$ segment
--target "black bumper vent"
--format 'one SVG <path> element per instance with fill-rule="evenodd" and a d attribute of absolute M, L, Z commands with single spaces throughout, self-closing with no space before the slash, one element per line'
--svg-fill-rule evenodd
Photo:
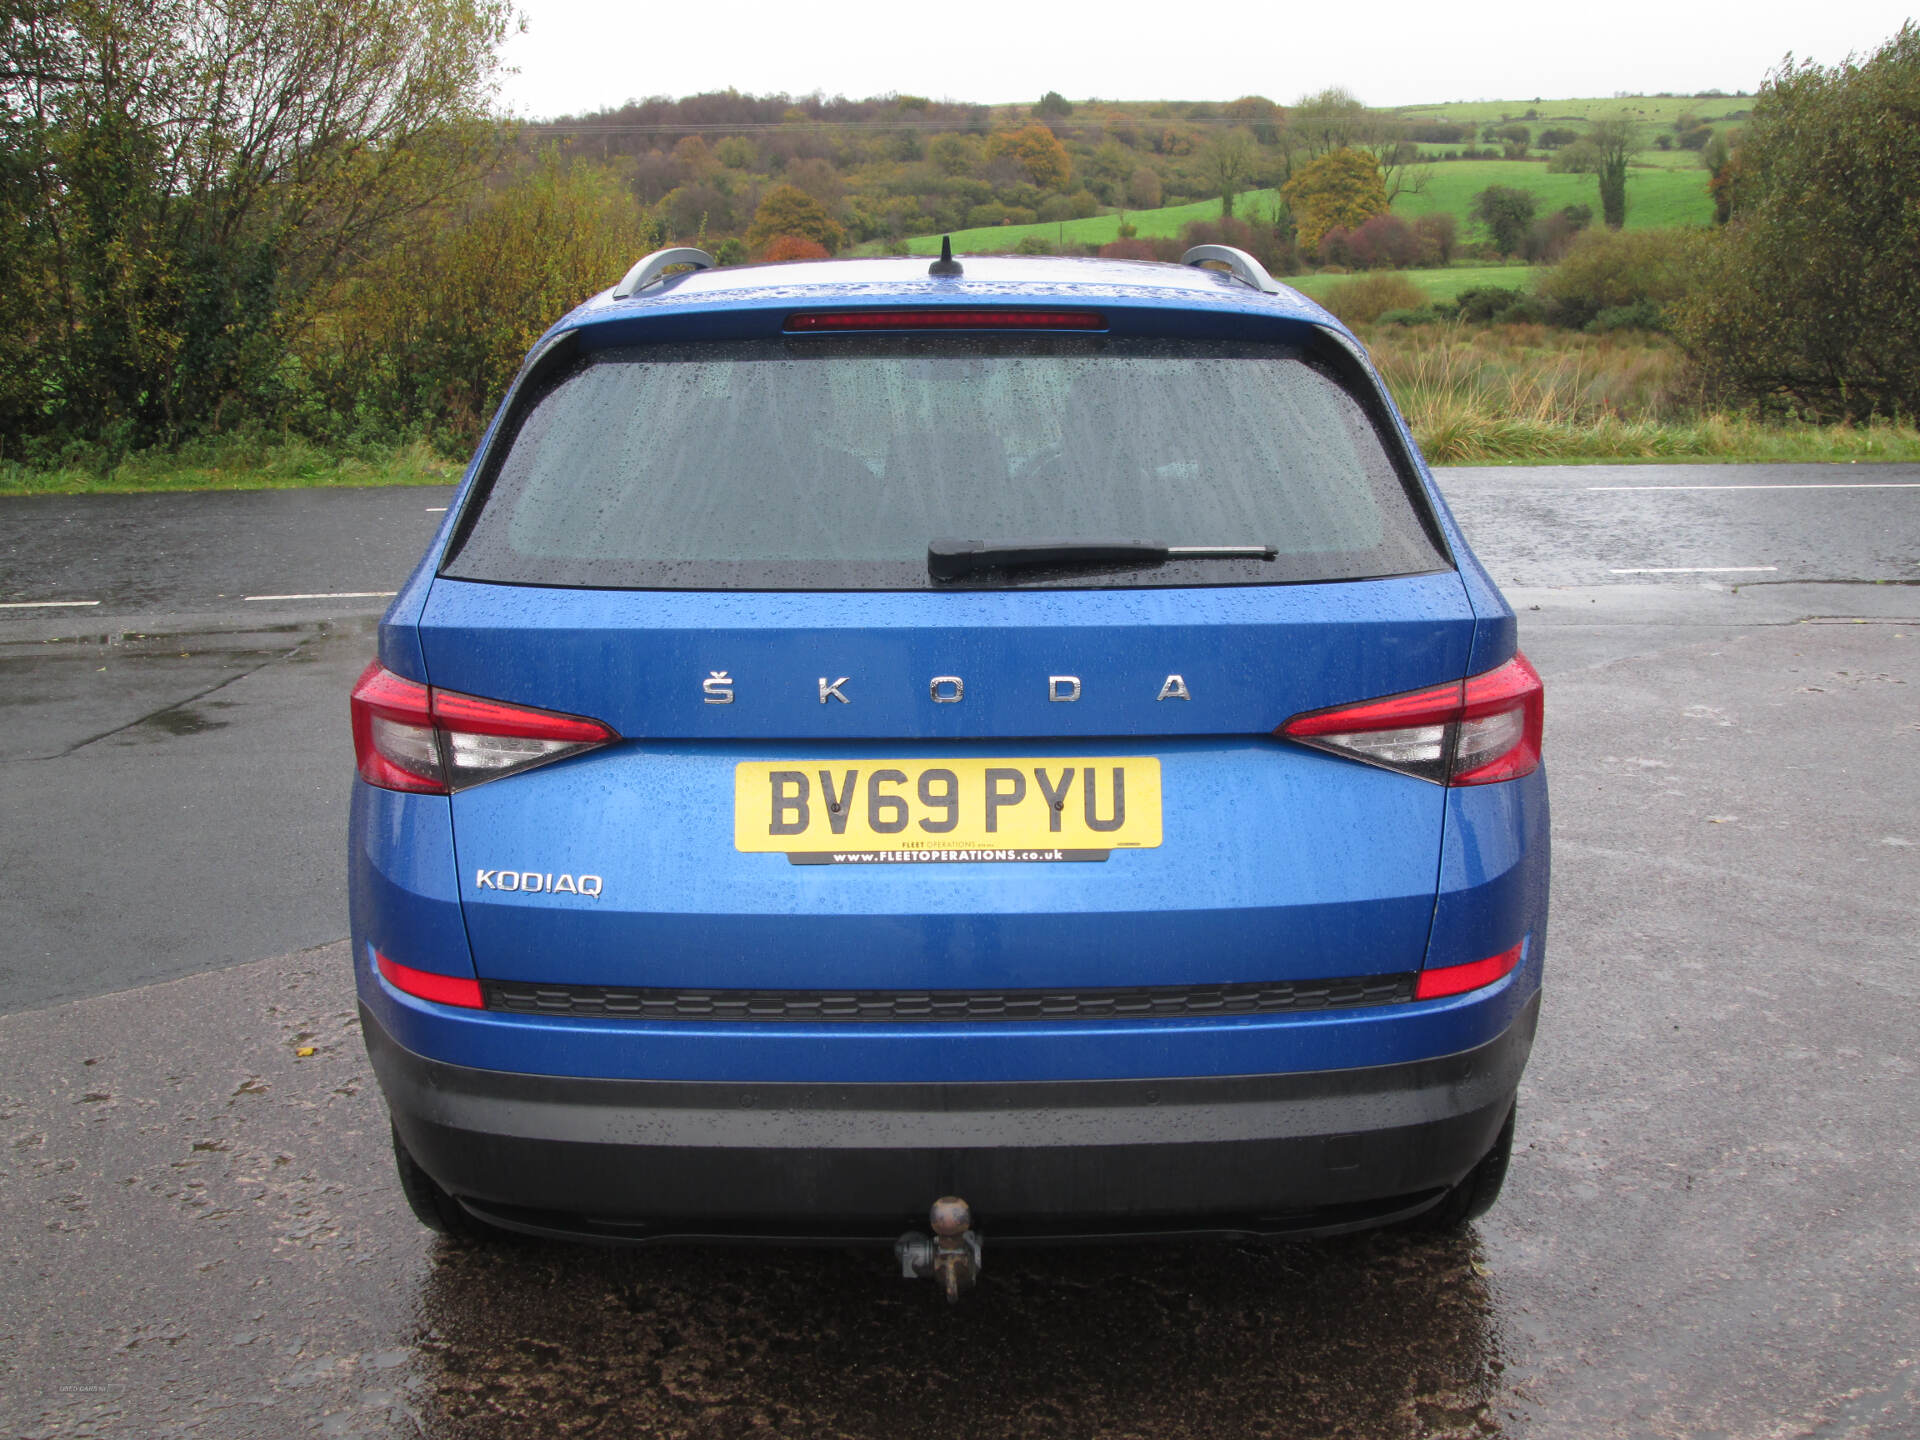
<path fill-rule="evenodd" d="M 482 982 L 487 1009 L 517 1013 L 654 1020 L 907 1023 L 913 1022 L 1056 1020 L 1261 1014 L 1348 1008 L 1408 1001 L 1413 998 L 1415 978 L 1411 973 L 1343 979 L 1225 985 L 968 991 L 693 990 Z"/>

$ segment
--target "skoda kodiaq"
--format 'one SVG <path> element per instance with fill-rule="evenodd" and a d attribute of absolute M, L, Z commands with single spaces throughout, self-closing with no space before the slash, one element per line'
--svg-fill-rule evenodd
<path fill-rule="evenodd" d="M 631 1240 L 736 1235 L 892 1240 L 939 1196 L 961 1197 L 996 1238 L 1205 1231 L 1312 1234 L 1407 1219 L 1456 1226 L 1490 1205 L 1505 1171 L 1544 967 L 1548 857 L 1541 682 L 1516 647 L 1515 617 L 1468 548 L 1364 350 L 1339 323 L 1237 251 L 1203 246 L 1182 265 L 1022 257 L 824 262 L 718 269 L 698 250 L 661 252 L 559 322 L 532 351 L 474 458 L 440 531 L 389 610 L 351 704 L 357 755 L 350 838 L 353 951 L 366 1041 L 391 1110 L 406 1195 L 429 1225 Z"/>

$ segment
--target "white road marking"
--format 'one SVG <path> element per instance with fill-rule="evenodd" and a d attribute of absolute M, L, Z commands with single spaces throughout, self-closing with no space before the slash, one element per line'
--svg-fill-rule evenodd
<path fill-rule="evenodd" d="M 327 592 L 321 593 L 262 595 L 249 595 L 242 598 L 247 601 L 302 601 L 327 599 L 390 598 L 398 592 Z"/>
<path fill-rule="evenodd" d="M 1704 574 L 1776 572 L 1777 566 L 1767 565 L 1763 566 L 1682 567 L 1612 568 L 1609 573 L 1620 575 L 1645 574 Z"/>
<path fill-rule="evenodd" d="M 1707 485 L 1600 485 L 1584 487 L 1589 491 L 1650 491 L 1779 490 L 1860 489 L 1920 489 L 1920 482 L 1815 482 L 1806 484 L 1729 484 Z"/>
<path fill-rule="evenodd" d="M 448 507 L 425 507 L 425 513 L 445 513 Z"/>
<path fill-rule="evenodd" d="M 70 600 L 68 601 L 11 602 L 0 603 L 0 609 L 52 608 L 71 607 L 87 607 L 100 605 L 99 600 Z"/>

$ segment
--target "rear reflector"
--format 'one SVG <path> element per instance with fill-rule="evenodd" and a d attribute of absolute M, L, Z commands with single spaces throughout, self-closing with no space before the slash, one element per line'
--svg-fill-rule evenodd
<path fill-rule="evenodd" d="M 1095 331 L 1105 329 L 1104 317 L 1097 312 L 1074 310 L 1006 310 L 931 307 L 927 308 L 794 313 L 787 320 L 788 332 L 820 332 L 930 330 L 992 330 L 1029 329 L 1076 331 Z"/>
<path fill-rule="evenodd" d="M 1300 743 L 1451 787 L 1476 785 L 1523 777 L 1539 767 L 1543 727 L 1543 688 L 1539 677 L 1523 654 L 1518 653 L 1506 664 L 1477 676 L 1399 695 L 1297 715 L 1275 732 Z"/>
<path fill-rule="evenodd" d="M 395 675 L 375 661 L 363 672 L 351 695 L 351 713 L 358 771 L 368 783 L 388 789 L 420 793 L 445 793 L 573 755 L 620 738 L 602 722 L 436 689 Z"/>
<path fill-rule="evenodd" d="M 466 1008 L 484 1008 L 481 987 L 477 980 L 448 976 L 400 965 L 376 950 L 375 959 L 380 973 L 392 985 L 405 993 L 436 1003 Z"/>
<path fill-rule="evenodd" d="M 1490 985 L 1509 974 L 1520 962 L 1523 944 L 1517 944 L 1507 950 L 1482 960 L 1460 965 L 1428 969 L 1421 972 L 1416 983 L 1415 998 L 1419 1000 L 1438 998 L 1464 993 Z"/>

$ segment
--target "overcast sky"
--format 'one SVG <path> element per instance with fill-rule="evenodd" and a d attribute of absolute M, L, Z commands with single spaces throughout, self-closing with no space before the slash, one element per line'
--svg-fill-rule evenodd
<path fill-rule="evenodd" d="M 1903 5 L 1857 0 L 1760 0 L 1704 5 L 1683 0 L 1548 0 L 1494 7 L 1379 0 L 1367 3 L 1136 6 L 1063 0 L 846 0 L 832 5 L 735 0 L 678 7 L 618 0 L 520 0 L 527 28 L 509 42 L 502 105 L 524 119 L 581 113 L 652 95 L 679 96 L 717 89 L 862 97 L 894 91 L 981 102 L 1027 101 L 1055 88 L 1070 98 L 1225 100 L 1256 92 L 1283 103 L 1333 84 L 1381 106 L 1445 100 L 1608 96 L 1618 92 L 1753 90 L 1787 52 L 1829 65 L 1885 42 L 1911 13 Z"/>

